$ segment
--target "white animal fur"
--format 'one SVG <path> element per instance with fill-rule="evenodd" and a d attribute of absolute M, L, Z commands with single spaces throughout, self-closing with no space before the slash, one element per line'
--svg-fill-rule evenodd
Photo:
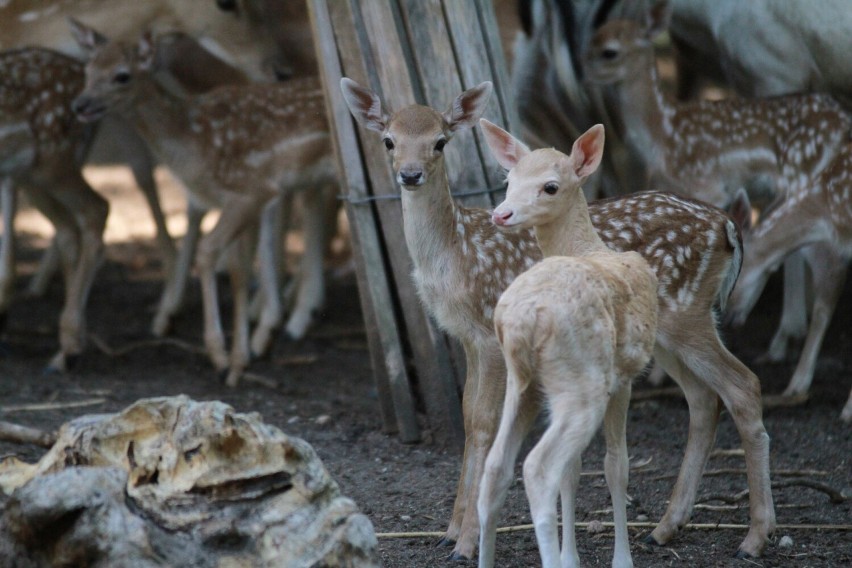
<path fill-rule="evenodd" d="M 480 568 L 493 566 L 496 518 L 511 480 L 514 460 L 531 422 L 518 416 L 522 399 L 543 392 L 551 423 L 524 463 L 524 482 L 544 568 L 579 566 L 579 559 L 573 532 L 573 507 L 579 476 L 581 454 L 603 421 L 607 447 L 605 470 L 613 505 L 616 532 L 613 567 L 632 567 L 627 531 L 626 498 L 628 467 L 625 426 L 632 378 L 641 372 L 651 359 L 657 328 L 657 278 L 646 261 L 637 252 L 614 253 L 600 240 L 591 222 L 581 184 L 599 165 L 603 149 L 603 126 L 594 126 L 574 143 L 570 157 L 552 149 L 530 151 L 498 127 L 482 119 L 486 141 L 502 166 L 511 168 L 506 200 L 494 210 L 493 219 L 500 227 L 533 228 L 545 259 L 515 279 L 502 295 L 495 311 L 494 324 L 508 368 L 507 387 L 500 427 L 486 462 L 478 503 L 480 522 Z M 555 499 L 561 492 L 563 503 L 563 548 L 560 556 Z"/>

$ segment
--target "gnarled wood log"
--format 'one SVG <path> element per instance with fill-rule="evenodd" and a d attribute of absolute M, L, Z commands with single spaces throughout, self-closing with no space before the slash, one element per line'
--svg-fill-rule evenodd
<path fill-rule="evenodd" d="M 193 566 L 378 567 L 377 542 L 372 525 L 351 500 L 343 496 L 310 445 L 262 422 L 257 414 L 240 414 L 221 402 L 195 402 L 183 396 L 142 400 L 118 414 L 83 416 L 61 427 L 57 444 L 35 465 L 7 459 L 0 466 L 0 485 L 9 496 L 0 519 L 0 558 L 18 558 L 18 566 Z"/>

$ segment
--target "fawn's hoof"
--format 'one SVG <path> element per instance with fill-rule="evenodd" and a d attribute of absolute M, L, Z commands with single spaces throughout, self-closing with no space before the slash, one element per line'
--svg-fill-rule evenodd
<path fill-rule="evenodd" d="M 263 360 L 267 360 L 271 359 L 273 348 L 281 334 L 280 329 L 273 329 L 269 334 L 265 344 L 256 348 L 252 345 L 251 352 L 251 359 L 260 361 Z"/>
<path fill-rule="evenodd" d="M 444 536 L 436 543 L 436 547 L 440 548 L 441 547 L 452 547 L 454 546 L 456 542 L 454 539 L 450 539 L 449 537 Z"/>
<path fill-rule="evenodd" d="M 61 375 L 66 371 L 62 368 L 53 363 L 50 363 L 44 367 L 41 374 L 46 377 L 55 377 Z"/>
<path fill-rule="evenodd" d="M 653 534 L 649 534 L 641 540 L 645 544 L 655 546 L 663 546 L 663 544 L 658 542 L 654 537 Z"/>
<path fill-rule="evenodd" d="M 733 557 L 737 559 L 751 559 L 755 557 L 751 554 L 742 550 L 738 549 L 736 553 L 735 553 Z"/>
<path fill-rule="evenodd" d="M 243 373 L 243 370 L 235 368 L 226 368 L 216 372 L 220 382 L 229 388 L 233 388 L 237 386 Z"/>
<path fill-rule="evenodd" d="M 471 560 L 471 559 L 467 557 L 456 551 L 452 552 L 447 558 L 448 561 L 455 562 L 467 562 Z"/>

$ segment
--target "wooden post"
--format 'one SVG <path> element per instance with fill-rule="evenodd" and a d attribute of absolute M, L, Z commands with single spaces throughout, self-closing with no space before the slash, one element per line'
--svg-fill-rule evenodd
<path fill-rule="evenodd" d="M 508 103 L 507 77 L 491 0 L 308 0 L 332 125 L 354 241 L 360 293 L 367 324 L 373 362 L 385 420 L 393 413 L 401 433 L 403 422 L 414 425 L 412 395 L 421 403 L 434 441 L 461 447 L 464 437 L 460 395 L 465 370 L 456 347 L 438 330 L 423 309 L 411 277 L 412 264 L 404 241 L 399 191 L 387 155 L 374 133 L 356 128 L 339 91 L 339 79 L 345 75 L 377 92 L 389 109 L 395 110 L 416 102 L 444 110 L 460 92 L 488 79 L 494 82 L 496 92 L 484 116 L 511 129 L 518 124 L 515 111 Z M 469 195 L 460 198 L 466 205 L 489 206 L 495 202 L 488 190 L 500 184 L 501 170 L 486 150 L 478 132 L 459 134 L 445 155 L 452 191 Z M 404 354 L 413 364 L 410 374 L 400 360 Z"/>

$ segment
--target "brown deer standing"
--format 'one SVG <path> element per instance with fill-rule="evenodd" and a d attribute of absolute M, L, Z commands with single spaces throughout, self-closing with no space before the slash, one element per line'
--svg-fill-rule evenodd
<path fill-rule="evenodd" d="M 518 411 L 543 394 L 550 424 L 524 463 L 524 482 L 544 568 L 567 568 L 580 566 L 574 532 L 574 504 L 581 471 L 581 455 L 602 423 L 606 440 L 605 477 L 611 493 L 615 531 L 613 567 L 632 568 L 627 522 L 628 458 L 626 428 L 632 381 L 651 361 L 657 328 L 657 277 L 643 257 L 635 251 L 619 253 L 607 248 L 593 227 L 581 185 L 598 167 L 603 154 L 604 126 L 596 125 L 576 140 L 569 157 L 554 149 L 531 150 L 500 128 L 484 119 L 480 120 L 486 141 L 499 163 L 509 170 L 506 198 L 491 214 L 495 225 L 507 230 L 532 229 L 545 259 L 517 277 L 499 298 L 494 317 L 495 330 L 505 357 L 508 375 L 500 425 L 486 462 L 477 506 L 481 526 L 479 568 L 490 568 L 494 563 L 497 515 L 512 481 L 515 459 L 532 423 L 518 416 Z M 561 556 L 558 537 L 556 501 L 561 492 L 563 507 L 563 535 Z"/>
<path fill-rule="evenodd" d="M 626 139 L 645 164 L 652 184 L 721 206 L 729 204 L 738 189 L 745 189 L 752 201 L 763 207 L 783 196 L 813 187 L 820 172 L 849 139 L 852 121 L 831 97 L 819 94 L 793 95 L 763 99 L 731 99 L 682 103 L 670 102 L 659 87 L 652 40 L 666 28 L 669 18 L 669 5 L 665 1 L 655 4 L 644 24 L 630 20 L 613 20 L 603 25 L 594 36 L 585 57 L 584 66 L 590 80 L 598 84 L 612 86 L 623 123 Z M 790 259 L 785 269 L 785 297 L 781 321 L 766 355 L 769 360 L 784 360 L 789 340 L 804 336 L 807 330 L 806 301 L 804 297 L 804 267 L 800 259 Z M 824 249 L 818 253 L 834 262 L 842 261 L 820 243 Z"/>
<path fill-rule="evenodd" d="M 56 229 L 56 239 L 65 285 L 65 300 L 59 323 L 60 351 L 49 361 L 48 370 L 61 372 L 66 370 L 83 350 L 86 338 L 85 308 L 92 283 L 103 254 L 103 234 L 109 206 L 83 179 L 80 168 L 87 141 L 83 126 L 77 121 L 71 108 L 73 98 L 82 87 L 84 76 L 82 64 L 67 56 L 42 48 L 27 48 L 0 53 L 0 176 L 2 180 L 4 225 L 3 254 L 3 275 L 0 279 L 0 313 L 5 314 L 11 294 L 14 275 L 13 229 L 12 222 L 15 206 L 15 185 L 23 187 L 36 207 L 49 219 Z"/>
<path fill-rule="evenodd" d="M 401 191 L 404 234 L 415 267 L 413 276 L 423 302 L 442 328 L 458 339 L 465 349 L 467 368 L 463 405 L 466 439 L 461 475 L 452 518 L 444 542 L 455 542 L 453 558 L 473 557 L 478 536 L 477 499 L 485 458 L 495 436 L 504 395 L 506 370 L 492 324 L 493 310 L 499 296 L 516 276 L 542 258 L 532 232 L 498 233 L 487 210 L 457 206 L 451 198 L 442 150 L 455 132 L 472 127 L 484 109 L 492 87 L 486 82 L 461 94 L 444 113 L 416 104 L 386 116 L 378 96 L 345 77 L 341 82 L 344 98 L 355 119 L 365 128 L 379 132 L 391 156 Z M 769 440 L 762 423 L 759 379 L 724 347 L 717 335 L 714 306 L 724 304 L 735 283 L 741 261 L 742 248 L 735 223 L 722 211 L 693 200 L 659 192 L 648 192 L 589 204 L 592 221 L 606 245 L 618 251 L 635 250 L 644 256 L 657 274 L 660 311 L 655 358 L 683 389 L 690 409 L 689 437 L 684 459 L 667 512 L 649 538 L 665 545 L 690 517 L 702 472 L 714 442 L 721 403 L 730 411 L 741 437 L 746 456 L 752 525 L 737 554 L 759 556 L 776 523 L 769 479 Z M 525 408 L 519 412 L 531 420 L 538 408 Z"/>
<path fill-rule="evenodd" d="M 264 353 L 282 316 L 278 293 L 266 293 L 267 306 L 258 325 L 249 341 L 247 291 L 251 256 L 250 227 L 257 225 L 264 207 L 284 193 L 305 189 L 308 203 L 320 195 L 320 187 L 334 182 L 334 170 L 321 90 L 316 80 L 308 79 L 279 84 L 224 87 L 198 97 L 181 97 L 168 92 L 154 79 L 155 55 L 151 38 L 145 34 L 136 45 L 109 41 L 97 32 L 78 23 L 82 33 L 78 35 L 92 55 L 86 67 L 86 86 L 73 105 L 78 116 L 85 121 L 97 120 L 110 110 L 130 120 L 161 161 L 170 167 L 188 187 L 193 199 L 207 207 L 217 207 L 223 211 L 214 229 L 199 241 L 196 261 L 204 303 L 204 342 L 216 370 L 227 374 L 226 384 L 235 385 L 249 361 L 249 342 L 256 353 Z M 306 221 L 306 259 L 319 268 L 310 272 L 319 278 L 301 286 L 296 308 L 309 314 L 318 306 L 304 304 L 322 297 L 322 214 Z M 215 275 L 216 259 L 227 251 L 234 299 L 234 337 L 230 355 L 226 352 L 224 335 L 221 327 Z M 278 290 L 271 247 L 259 247 L 262 286 L 267 290 Z"/>
<path fill-rule="evenodd" d="M 743 226 L 745 250 L 742 273 L 730 299 L 729 313 L 735 324 L 741 324 L 755 305 L 770 275 L 789 254 L 801 250 L 812 273 L 814 286 L 814 302 L 813 313 L 806 341 L 792 378 L 782 396 L 805 398 L 811 385 L 820 348 L 845 282 L 852 248 L 852 145 L 845 145 L 830 165 L 825 168 L 812 188 L 786 196 L 767 213 L 756 227 L 751 227 L 750 204 L 746 195 L 740 192 L 733 208 L 735 215 Z M 841 420 L 852 422 L 852 391 L 841 415 Z M 823 253 L 826 249 L 832 253 L 828 259 Z M 835 262 L 834 258 L 841 258 L 843 262 Z M 822 247 L 810 246 L 819 243 Z"/>

